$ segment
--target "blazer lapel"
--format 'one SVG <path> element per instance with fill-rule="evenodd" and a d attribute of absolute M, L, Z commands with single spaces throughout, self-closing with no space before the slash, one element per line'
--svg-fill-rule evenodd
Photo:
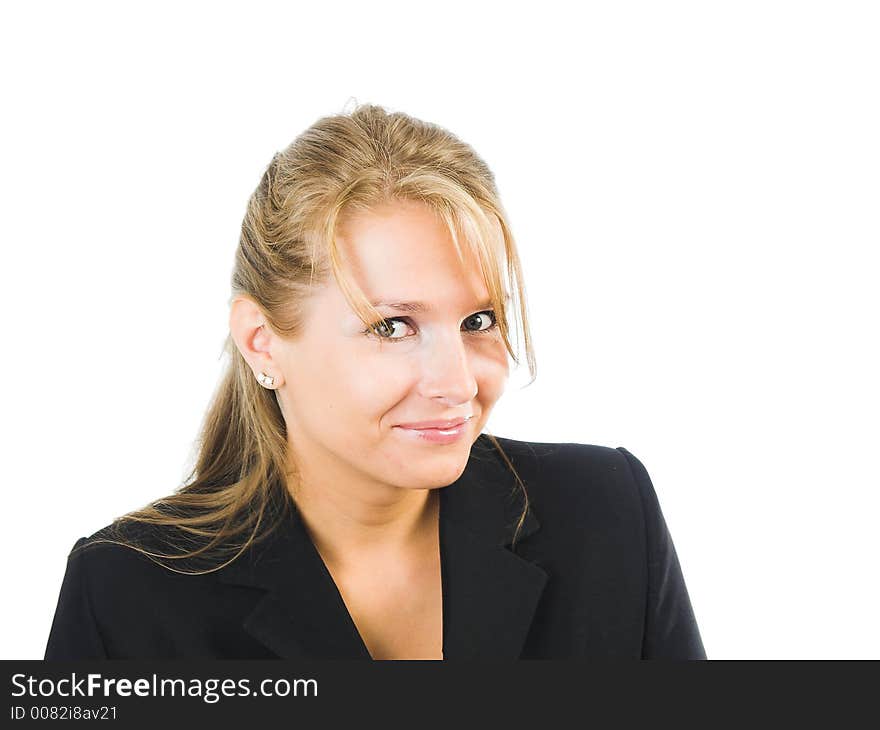
<path fill-rule="evenodd" d="M 219 580 L 224 583 L 257 587 L 267 591 L 242 624 L 246 631 L 280 657 L 287 659 L 371 659 L 333 579 L 313 543 L 297 511 L 293 508 L 263 547 L 259 545 L 247 552 L 220 573 Z"/>
<path fill-rule="evenodd" d="M 520 493 L 508 468 L 490 452 L 495 449 L 481 436 L 473 445 L 467 467 L 458 480 L 440 490 L 440 547 L 443 602 L 443 650 L 445 659 L 516 659 L 520 654 L 548 576 L 540 567 L 515 554 L 509 546 L 522 506 Z M 263 588 L 266 592 L 243 622 L 244 629 L 281 658 L 372 659 L 337 588 L 295 508 L 274 534 L 218 573 L 220 582 Z M 517 539 L 517 544 L 541 527 L 530 509 Z"/>

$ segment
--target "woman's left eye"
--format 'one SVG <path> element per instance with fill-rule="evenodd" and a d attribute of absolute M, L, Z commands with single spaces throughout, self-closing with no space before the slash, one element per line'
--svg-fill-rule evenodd
<path fill-rule="evenodd" d="M 465 322 L 476 320 L 483 318 L 484 321 L 488 321 L 488 326 L 481 327 L 478 323 L 477 325 L 477 329 L 471 331 L 480 332 L 486 331 L 495 327 L 497 323 L 494 311 L 490 310 L 477 313 L 467 318 Z"/>
<path fill-rule="evenodd" d="M 371 335 L 386 341 L 397 342 L 407 339 L 405 334 L 399 337 L 394 337 L 395 330 L 394 323 L 409 324 L 409 318 L 403 317 L 396 318 L 386 318 L 375 323 L 371 327 L 364 331 L 364 334 Z M 464 324 L 475 323 L 475 329 L 466 329 L 472 334 L 483 334 L 488 333 L 497 328 L 498 324 L 494 310 L 487 310 L 471 315 L 464 320 Z"/>

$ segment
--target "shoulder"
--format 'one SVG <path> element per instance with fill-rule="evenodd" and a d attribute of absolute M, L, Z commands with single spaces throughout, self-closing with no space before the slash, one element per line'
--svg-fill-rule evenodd
<path fill-rule="evenodd" d="M 543 442 L 520 440 L 495 435 L 494 437 L 509 455 L 522 459 L 539 460 L 543 466 L 574 466 L 607 469 L 619 468 L 624 463 L 629 452 L 621 447 L 617 447 L 571 442 Z M 491 451 L 493 447 L 486 434 L 482 434 L 474 447 L 482 451 Z"/>
<path fill-rule="evenodd" d="M 547 485 L 554 489 L 569 491 L 575 496 L 596 487 L 608 487 L 616 489 L 623 485 L 635 486 L 636 472 L 644 472 L 644 466 L 626 448 L 570 442 L 540 442 L 519 440 L 498 436 L 494 436 L 517 470 L 521 469 L 531 475 L 534 482 Z M 492 451 L 494 447 L 487 438 L 480 438 L 478 449 L 484 452 Z"/>
<path fill-rule="evenodd" d="M 160 583 L 182 577 L 180 573 L 171 570 L 157 562 L 157 557 L 168 553 L 170 549 L 166 531 L 159 527 L 142 523 L 110 523 L 88 536 L 77 539 L 68 556 L 68 564 L 83 576 L 83 580 L 89 585 L 98 588 L 102 594 L 108 593 L 108 587 L 112 585 L 117 593 L 120 586 L 135 588 L 139 591 L 148 590 Z"/>
<path fill-rule="evenodd" d="M 524 482 L 530 502 L 539 516 L 549 517 L 555 514 L 566 514 L 570 517 L 624 519 L 628 515 L 642 515 L 646 499 L 655 498 L 648 474 L 641 462 L 626 448 L 571 442 L 540 442 L 519 440 L 497 436 L 497 440 Z M 481 449 L 492 449 L 491 443 L 486 439 Z"/>

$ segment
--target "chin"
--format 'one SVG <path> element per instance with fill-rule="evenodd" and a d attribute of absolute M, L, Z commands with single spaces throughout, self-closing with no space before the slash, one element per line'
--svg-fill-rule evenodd
<path fill-rule="evenodd" d="M 468 460 L 466 452 L 454 460 L 451 454 L 447 454 L 443 464 L 438 463 L 431 466 L 426 465 L 424 469 L 414 469 L 411 473 L 411 478 L 401 485 L 405 488 L 420 489 L 430 489 L 448 486 L 459 478 L 466 468 Z M 397 474 L 398 480 L 401 474 Z"/>

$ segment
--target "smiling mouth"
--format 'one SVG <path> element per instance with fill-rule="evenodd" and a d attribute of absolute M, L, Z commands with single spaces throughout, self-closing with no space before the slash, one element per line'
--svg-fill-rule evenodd
<path fill-rule="evenodd" d="M 410 430 L 453 430 L 472 419 L 473 415 L 465 417 L 461 417 L 453 419 L 443 419 L 431 421 L 427 421 L 398 424 L 397 427 L 404 428 Z"/>
<path fill-rule="evenodd" d="M 468 424 L 469 419 L 457 419 L 441 423 L 445 426 L 451 423 L 456 424 L 445 428 L 430 427 L 426 428 L 413 428 L 402 425 L 393 426 L 398 432 L 413 443 L 438 446 L 445 445 L 451 445 L 459 443 L 471 430 Z"/>

